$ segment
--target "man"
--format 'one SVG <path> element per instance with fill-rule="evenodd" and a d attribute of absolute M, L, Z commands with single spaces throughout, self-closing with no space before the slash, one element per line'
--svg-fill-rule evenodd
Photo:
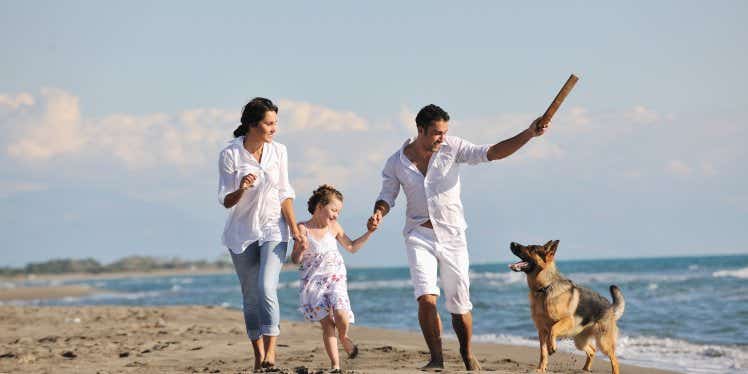
<path fill-rule="evenodd" d="M 418 135 L 406 141 L 401 148 L 387 160 L 382 173 L 383 179 L 382 188 L 370 219 L 376 226 L 395 204 L 396 198 L 402 186 L 407 199 L 406 222 L 404 230 L 405 244 L 415 296 L 418 303 L 418 315 L 420 326 L 432 357 L 424 369 L 443 369 L 443 360 L 441 336 L 441 323 L 436 306 L 440 290 L 437 284 L 437 268 L 441 266 L 441 277 L 447 309 L 452 315 L 452 324 L 460 345 L 460 353 L 467 370 L 480 370 L 480 366 L 471 349 L 472 325 L 471 304 L 469 294 L 469 263 L 465 232 L 467 227 L 460 198 L 459 165 L 464 163 L 473 164 L 501 159 L 513 154 L 532 138 L 543 134 L 548 125 L 540 125 L 540 118 L 536 119 L 526 130 L 511 138 L 492 145 L 475 145 L 458 137 L 447 136 L 449 116 L 442 108 L 432 104 L 420 110 L 416 118 Z"/>

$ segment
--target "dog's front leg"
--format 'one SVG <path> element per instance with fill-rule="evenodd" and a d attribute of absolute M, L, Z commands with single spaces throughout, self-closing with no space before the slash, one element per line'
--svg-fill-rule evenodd
<path fill-rule="evenodd" d="M 574 328 L 574 323 L 573 316 L 567 316 L 554 323 L 551 327 L 547 342 L 548 346 L 548 353 L 551 355 L 556 352 L 557 348 L 557 343 L 556 341 L 558 336 Z"/>
<path fill-rule="evenodd" d="M 547 349 L 548 333 L 545 331 L 538 331 L 538 335 L 540 344 L 540 356 L 539 363 L 537 368 L 537 372 L 541 373 L 545 373 L 547 368 L 548 358 L 548 347 Z"/>

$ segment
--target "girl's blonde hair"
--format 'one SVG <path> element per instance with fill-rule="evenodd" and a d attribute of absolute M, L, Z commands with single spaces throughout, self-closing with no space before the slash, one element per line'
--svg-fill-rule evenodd
<path fill-rule="evenodd" d="M 331 185 L 325 184 L 318 187 L 312 194 L 308 201 L 308 211 L 313 214 L 318 204 L 322 204 L 322 206 L 329 204 L 332 200 L 332 198 L 336 198 L 340 201 L 343 201 L 343 194 Z"/>

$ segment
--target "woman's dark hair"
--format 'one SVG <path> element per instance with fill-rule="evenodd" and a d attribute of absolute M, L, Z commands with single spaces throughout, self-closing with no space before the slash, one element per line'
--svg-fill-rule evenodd
<path fill-rule="evenodd" d="M 325 184 L 318 187 L 312 194 L 308 201 L 308 211 L 313 214 L 318 204 L 322 204 L 322 206 L 325 206 L 331 202 L 332 198 L 336 198 L 340 201 L 343 202 L 343 197 L 342 193 L 330 185 Z"/>
<path fill-rule="evenodd" d="M 271 111 L 278 113 L 278 108 L 271 100 L 260 97 L 256 97 L 247 103 L 244 108 L 241 119 L 241 124 L 233 131 L 234 138 L 246 135 L 249 130 L 249 127 L 256 127 L 260 121 L 264 118 L 266 112 Z"/>
<path fill-rule="evenodd" d="M 449 121 L 449 114 L 440 107 L 433 104 L 429 104 L 421 109 L 418 113 L 416 117 L 416 121 L 417 127 L 427 130 L 430 125 L 435 121 L 443 120 L 444 121 Z"/>

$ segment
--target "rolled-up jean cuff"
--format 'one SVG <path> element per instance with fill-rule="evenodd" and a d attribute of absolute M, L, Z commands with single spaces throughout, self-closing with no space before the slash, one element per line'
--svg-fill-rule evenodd
<path fill-rule="evenodd" d="M 250 340 L 259 340 L 262 335 L 260 332 L 260 330 L 251 330 L 247 332 L 247 334 Z"/>
<path fill-rule="evenodd" d="M 264 325 L 260 327 L 260 331 L 262 335 L 267 336 L 279 336 L 280 334 L 280 330 L 279 326 L 268 325 Z"/>

